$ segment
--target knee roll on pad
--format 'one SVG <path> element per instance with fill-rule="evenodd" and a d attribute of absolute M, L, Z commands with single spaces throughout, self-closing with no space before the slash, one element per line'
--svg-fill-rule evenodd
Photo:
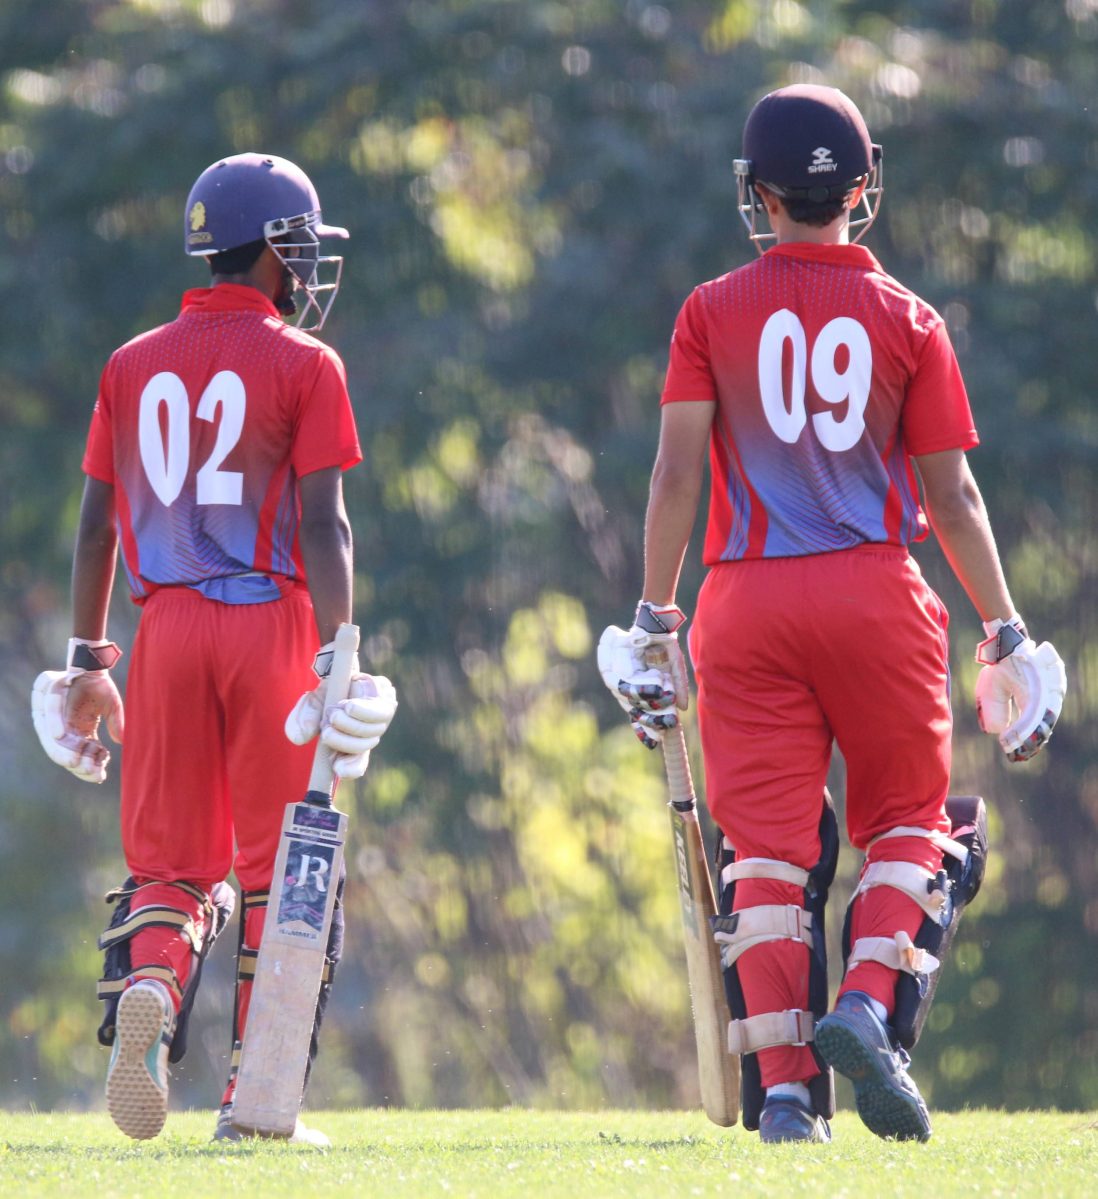
<path fill-rule="evenodd" d="M 171 1064 L 180 1061 L 186 1052 L 189 1017 L 201 978 L 202 966 L 213 944 L 231 917 L 235 907 L 235 892 L 226 882 L 216 883 L 208 894 L 201 887 L 181 880 L 140 884 L 130 877 L 104 897 L 114 908 L 109 926 L 99 938 L 99 948 L 104 951 L 104 974 L 98 985 L 97 995 L 105 1004 L 104 1016 L 97 1034 L 100 1045 L 109 1046 L 114 1042 L 117 1007 L 128 978 L 135 973 L 160 979 L 181 1000 L 169 1057 Z M 175 928 L 191 945 L 191 967 L 182 989 L 173 970 L 165 966 L 133 963 L 130 941 L 139 931 L 154 927 Z M 173 889 L 180 893 L 180 907 L 160 901 L 162 896 L 143 904 L 140 893 L 148 888 Z"/>
<path fill-rule="evenodd" d="M 755 875 L 803 884 L 803 912 L 793 914 L 799 929 L 760 934 L 756 943 L 790 935 L 806 941 L 809 948 L 809 1008 L 813 1021 L 826 1014 L 828 1003 L 827 961 L 824 916 L 829 889 L 834 879 L 838 857 L 838 826 L 830 798 L 825 792 L 819 826 L 821 846 L 820 860 L 808 872 L 786 863 L 759 861 Z M 728 869 L 735 864 L 735 852 L 726 837 L 718 840 L 719 913 L 712 921 L 715 938 L 722 943 L 723 972 L 726 997 L 735 1022 L 749 1019 L 735 959 L 750 945 L 752 920 L 747 913 L 768 911 L 759 907 L 733 911 L 736 884 Z M 741 1053 L 741 1120 L 746 1130 L 757 1131 L 765 1094 L 756 1051 Z M 835 1108 L 833 1073 L 808 1041 L 820 1071 L 809 1083 L 810 1101 L 816 1114 L 830 1120 Z M 812 1031 L 803 1029 L 804 1020 L 795 1013 L 767 1014 L 788 1017 L 790 1032 L 779 1043 L 801 1043 L 801 1038 Z M 774 917 L 767 917 L 762 923 L 773 924 Z"/>
<path fill-rule="evenodd" d="M 922 955 L 932 955 L 929 970 L 901 968 L 896 986 L 893 1030 L 898 1043 L 908 1051 L 917 1043 L 933 1001 L 940 974 L 940 967 L 949 953 L 963 910 L 979 891 L 986 868 L 988 845 L 986 808 L 981 796 L 959 796 L 946 799 L 946 812 L 951 824 L 950 839 L 965 850 L 963 860 L 951 849 L 944 850 L 942 868 L 935 877 L 927 880 L 927 888 L 943 895 L 937 917 L 926 915 L 912 943 L 912 960 L 917 962 Z M 856 891 L 846 910 L 842 941 L 844 967 L 851 959 L 850 929 Z"/>

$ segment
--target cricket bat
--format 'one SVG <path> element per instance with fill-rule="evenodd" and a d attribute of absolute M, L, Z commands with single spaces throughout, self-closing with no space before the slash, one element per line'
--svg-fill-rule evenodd
<path fill-rule="evenodd" d="M 730 1015 L 725 994 L 719 948 L 712 935 L 710 917 L 716 914 L 714 891 L 698 817 L 696 801 L 683 730 L 680 725 L 663 733 L 662 748 L 669 788 L 671 819 L 681 906 L 688 979 L 693 1015 L 702 1106 L 710 1121 L 725 1128 L 736 1123 L 739 1112 L 740 1078 L 739 1058 L 727 1051 L 727 1027 Z"/>
<path fill-rule="evenodd" d="M 248 1134 L 286 1138 L 293 1134 L 301 1105 L 311 1036 L 343 854 L 348 816 L 332 807 L 333 778 L 332 751 L 319 743 L 304 800 L 286 806 L 251 996 L 233 1102 L 233 1124 Z M 336 634 L 334 656 L 325 694 L 325 708 L 347 697 L 359 640 L 358 627 L 343 623 Z"/>

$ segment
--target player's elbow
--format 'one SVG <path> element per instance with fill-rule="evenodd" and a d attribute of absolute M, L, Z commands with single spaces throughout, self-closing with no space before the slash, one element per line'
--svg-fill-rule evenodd
<path fill-rule="evenodd" d="M 343 555 L 350 555 L 352 548 L 352 531 L 345 512 L 341 508 L 325 515 L 303 515 L 299 531 L 299 537 L 303 548 L 308 556 L 310 551 Z"/>
<path fill-rule="evenodd" d="M 926 498 L 927 509 L 932 524 L 939 532 L 966 528 L 983 522 L 985 518 L 985 509 L 982 497 L 975 480 L 967 473 L 946 487 L 939 487 L 927 491 Z"/>
<path fill-rule="evenodd" d="M 660 454 L 657 458 L 651 477 L 651 489 L 653 493 L 668 496 L 690 497 L 699 495 L 702 478 L 702 467 L 700 462 L 687 460 L 678 456 Z"/>

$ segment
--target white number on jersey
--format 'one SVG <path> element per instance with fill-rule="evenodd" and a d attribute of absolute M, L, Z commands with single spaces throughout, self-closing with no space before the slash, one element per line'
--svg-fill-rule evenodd
<path fill-rule="evenodd" d="M 806 424 L 806 364 L 810 367 L 812 384 L 822 400 L 831 405 L 847 404 L 846 413 L 839 419 L 831 412 L 818 412 L 811 419 L 816 437 L 825 448 L 838 453 L 852 448 L 860 439 L 865 428 L 864 413 L 868 402 L 872 372 L 872 350 L 867 332 L 859 322 L 849 317 L 834 318 L 820 331 L 809 358 L 805 331 L 798 317 L 790 309 L 780 309 L 767 320 L 759 342 L 758 375 L 763 411 L 775 435 L 788 444 L 796 443 Z M 792 357 L 791 393 L 787 400 L 783 375 L 783 360 L 786 341 L 791 343 Z M 838 371 L 835 364 L 840 347 L 845 349 L 847 358 L 845 369 Z"/>
<path fill-rule="evenodd" d="M 171 505 L 181 493 L 190 465 L 190 416 L 189 401 L 183 381 L 173 372 L 159 372 L 147 383 L 140 398 L 139 419 L 139 446 L 142 463 L 153 491 L 165 506 Z M 243 382 L 235 372 L 221 371 L 216 374 L 205 389 L 199 401 L 195 415 L 212 424 L 221 414 L 213 452 L 196 473 L 196 502 L 200 504 L 241 504 L 243 473 L 219 469 L 239 440 L 243 429 L 246 404 Z M 166 410 L 162 424 L 162 408 Z"/>

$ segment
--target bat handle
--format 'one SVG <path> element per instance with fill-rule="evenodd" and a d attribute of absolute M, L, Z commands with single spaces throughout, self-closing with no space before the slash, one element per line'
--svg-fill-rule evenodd
<path fill-rule="evenodd" d="M 334 642 L 334 654 L 331 669 L 328 675 L 324 703 L 325 711 L 342 700 L 347 698 L 359 643 L 359 628 L 353 624 L 343 622 L 337 631 Z M 307 802 L 322 806 L 330 806 L 333 786 L 333 752 L 326 746 L 318 741 L 308 785 Z"/>
<path fill-rule="evenodd" d="M 684 733 L 680 723 L 674 728 L 665 732 L 662 739 L 662 746 L 665 769 L 668 780 L 671 805 L 680 812 L 688 812 L 696 808 L 696 798 L 689 763 Z"/>

